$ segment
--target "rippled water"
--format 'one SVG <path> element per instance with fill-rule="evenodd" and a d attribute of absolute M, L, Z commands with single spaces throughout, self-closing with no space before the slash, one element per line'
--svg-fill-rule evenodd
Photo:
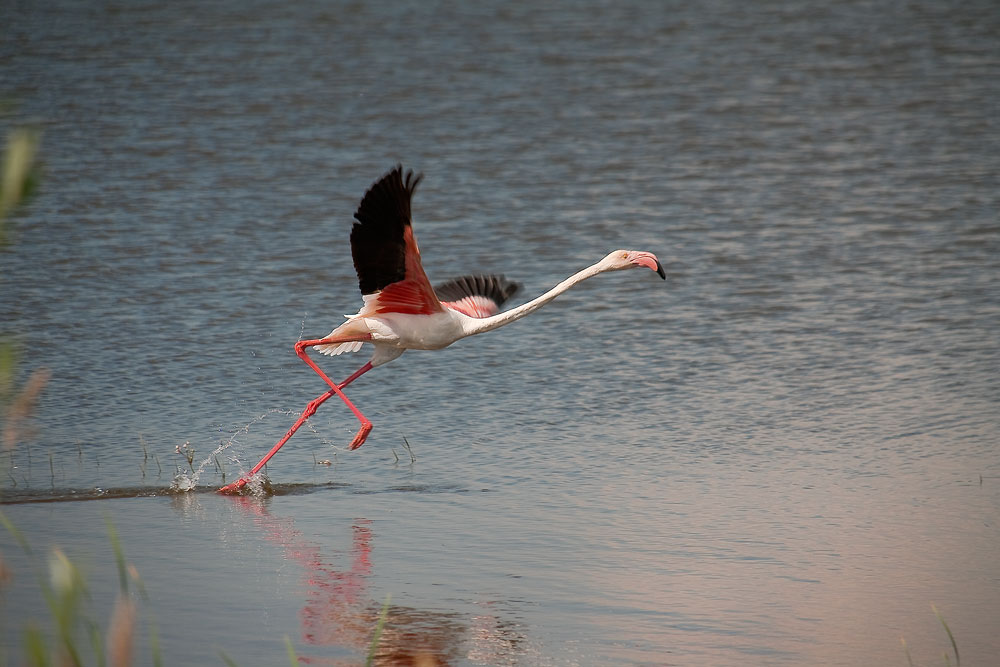
<path fill-rule="evenodd" d="M 381 660 L 392 665 L 425 654 L 444 664 L 906 664 L 902 635 L 917 662 L 934 664 L 951 645 L 929 605 L 943 612 L 967 664 L 987 664 L 999 652 L 1000 358 L 1000 12 L 993 2 L 800 3 L 515 3 L 502 6 L 437 3 L 8 4 L 0 34 L 0 94 L 19 103 L 3 124 L 32 122 L 44 131 L 41 193 L 17 219 L 1 256 L 1 327 L 23 343 L 19 379 L 38 366 L 53 372 L 34 419 L 35 435 L 0 457 L 3 510 L 40 549 L 56 543 L 89 566 L 95 606 L 105 614 L 116 586 L 102 517 L 109 514 L 147 584 L 167 664 L 212 663 L 219 648 L 244 665 L 284 662 L 283 635 L 313 664 L 361 663 L 382 604 L 391 595 Z M 360 304 L 347 239 L 352 213 L 366 187 L 397 161 L 426 174 L 414 202 L 415 230 L 432 280 L 474 271 L 502 272 L 524 284 L 524 301 L 620 246 L 654 251 L 668 270 L 666 285 L 649 272 L 615 273 L 587 282 L 522 322 L 436 353 L 413 352 L 359 380 L 348 393 L 376 425 L 363 449 L 344 451 L 357 423 L 343 407 L 329 402 L 268 466 L 279 495 L 266 500 L 221 498 L 206 492 L 256 462 L 324 385 L 291 352 L 295 340 L 323 335 Z M 5 594 L 7 659 L 19 661 L 20 616 L 45 615 L 26 560 L 6 535 L 0 541 L 14 577 Z M 194 447 L 200 493 L 166 494 L 174 475 L 190 468 L 176 447 Z M 334 377 L 348 375 L 365 359 L 323 360 Z"/>

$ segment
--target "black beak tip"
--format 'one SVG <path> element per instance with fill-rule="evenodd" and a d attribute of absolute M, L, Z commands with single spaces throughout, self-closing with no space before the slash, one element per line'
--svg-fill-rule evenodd
<path fill-rule="evenodd" d="M 664 270 L 662 266 L 658 260 L 657 262 L 657 266 L 656 271 L 659 276 L 664 280 L 666 279 L 666 275 Z"/>

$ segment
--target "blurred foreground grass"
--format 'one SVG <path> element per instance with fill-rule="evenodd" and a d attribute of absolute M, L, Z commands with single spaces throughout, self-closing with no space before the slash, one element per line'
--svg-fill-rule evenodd
<path fill-rule="evenodd" d="M 39 182 L 39 171 L 36 159 L 40 142 L 40 135 L 38 131 L 25 128 L 17 128 L 9 132 L 7 137 L 0 176 L 0 246 L 6 245 L 6 219 L 17 207 L 30 198 L 36 190 Z"/>
<path fill-rule="evenodd" d="M 131 665 L 139 613 L 139 600 L 147 600 L 145 589 L 136 568 L 126 562 L 119 538 L 113 524 L 107 520 L 109 539 L 119 575 L 119 592 L 104 632 L 90 608 L 90 595 L 86 581 L 78 566 L 60 549 L 54 548 L 50 551 L 45 572 L 37 565 L 41 560 L 25 537 L 1 511 L 0 522 L 25 553 L 29 561 L 36 564 L 35 576 L 50 615 L 50 628 L 45 631 L 36 619 L 27 619 L 23 632 L 23 664 L 38 667 L 53 665 L 94 665 L 116 667 Z M 162 665 L 155 624 L 149 620 L 149 640 L 154 666 Z M 0 559 L 0 587 L 5 586 L 15 576 Z"/>
<path fill-rule="evenodd" d="M 4 513 L 0 511 L 0 523 L 36 567 L 34 574 L 50 615 L 49 629 L 44 629 L 37 619 L 25 619 L 22 646 L 24 663 L 30 667 L 70 666 L 125 667 L 133 665 L 134 647 L 140 624 L 140 603 L 148 606 L 149 598 L 137 568 L 127 562 L 117 531 L 110 518 L 106 519 L 109 540 L 119 579 L 119 591 L 104 630 L 90 607 L 90 594 L 87 582 L 79 567 L 61 549 L 54 547 L 49 554 L 47 571 L 37 565 L 42 561 L 26 538 Z M 379 648 L 381 635 L 387 621 L 390 599 L 387 596 L 373 631 L 365 663 L 366 667 L 373 665 Z M 151 612 L 145 611 L 151 662 L 154 666 L 161 667 L 163 663 L 158 632 Z M 15 576 L 0 554 L 0 595 Z M 297 667 L 300 661 L 288 636 L 284 640 L 289 665 Z M 237 667 L 237 663 L 221 650 L 218 657 L 229 667 Z M 6 665 L 9 657 L 0 650 L 0 665 Z M 423 663 L 433 667 L 437 662 L 429 659 Z"/>
<path fill-rule="evenodd" d="M 119 574 L 119 593 L 104 628 L 91 608 L 88 584 L 79 567 L 59 548 L 52 549 L 47 560 L 47 570 L 37 566 L 42 560 L 16 526 L 0 511 L 0 523 L 25 553 L 29 561 L 36 564 L 35 577 L 49 613 L 49 627 L 45 629 L 37 619 L 25 619 L 22 644 L 23 664 L 31 667 L 70 666 L 125 667 L 133 664 L 135 642 L 140 630 L 141 616 L 145 616 L 151 662 L 157 667 L 164 664 L 155 622 L 150 611 L 141 614 L 140 605 L 149 604 L 149 598 L 137 568 L 126 561 L 120 539 L 110 519 L 106 520 L 111 551 Z M 0 553 L 0 593 L 15 575 L 7 566 Z M 295 667 L 300 663 L 290 640 L 286 636 L 285 645 L 290 664 Z M 225 654 L 220 652 L 220 658 L 229 666 L 237 664 Z M 0 665 L 5 665 L 10 657 L 0 653 Z"/>
<path fill-rule="evenodd" d="M 43 368 L 34 370 L 21 388 L 15 386 L 19 354 L 14 332 L 0 332 L 0 414 L 4 420 L 0 432 L 0 441 L 4 450 L 11 450 L 19 440 L 30 435 L 30 431 L 26 427 L 41 393 L 50 378 L 49 370 Z M 0 168 L 0 249 L 0 253 L 5 252 L 8 241 L 7 225 L 9 217 L 35 193 L 39 182 L 39 169 L 37 158 L 40 141 L 39 131 L 23 128 L 12 129 L 8 134 Z M 0 272 L 0 281 L 5 277 Z"/>
<path fill-rule="evenodd" d="M 958 667 L 962 666 L 957 642 L 948 624 L 941 613 L 934 604 L 931 608 L 945 632 L 951 645 L 955 660 L 954 665 Z M 905 638 L 901 637 L 900 640 L 908 662 L 909 667 L 918 667 L 917 663 L 915 663 Z M 942 652 L 942 658 L 943 664 L 947 667 L 951 667 L 952 664 L 950 656 L 947 652 Z"/>

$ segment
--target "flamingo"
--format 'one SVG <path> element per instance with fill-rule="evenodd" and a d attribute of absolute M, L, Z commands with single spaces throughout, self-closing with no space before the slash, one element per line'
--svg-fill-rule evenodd
<path fill-rule="evenodd" d="M 632 250 L 615 250 L 596 263 L 577 272 L 537 298 L 502 313 L 500 309 L 519 287 L 501 275 L 465 276 L 433 288 L 424 271 L 411 222 L 411 198 L 422 177 L 398 165 L 375 183 L 365 194 L 357 210 L 350 237 L 353 260 L 363 301 L 361 309 L 323 338 L 296 342 L 295 352 L 330 388 L 307 405 L 295 423 L 261 460 L 240 479 L 218 490 L 223 493 L 233 493 L 245 486 L 324 402 L 336 394 L 360 422 L 360 427 L 347 449 L 354 450 L 362 446 L 372 429 L 372 424 L 343 392 L 344 388 L 372 369 L 396 359 L 409 349 L 440 350 L 463 338 L 491 331 L 531 314 L 580 282 L 605 272 L 644 267 L 654 270 L 663 280 L 667 276 L 654 253 Z M 343 381 L 335 382 L 306 354 L 310 347 L 327 356 L 360 351 L 366 343 L 375 348 L 370 360 Z"/>

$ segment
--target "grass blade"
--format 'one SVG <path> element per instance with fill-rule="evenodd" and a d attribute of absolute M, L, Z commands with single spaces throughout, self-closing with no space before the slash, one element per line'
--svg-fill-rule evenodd
<path fill-rule="evenodd" d="M 904 651 L 906 656 L 909 667 L 915 667 L 910 650 L 904 638 L 901 637 L 900 640 Z"/>
<path fill-rule="evenodd" d="M 28 659 L 28 664 L 34 667 L 46 667 L 50 664 L 45 637 L 37 627 L 31 626 L 25 631 L 24 646 L 25 653 Z"/>
<path fill-rule="evenodd" d="M 956 667 L 960 667 L 960 658 L 957 643 L 948 625 L 936 606 L 931 605 L 932 609 L 945 630 L 951 643 L 955 655 L 956 661 L 955 660 Z"/>
<path fill-rule="evenodd" d="M 287 652 L 289 660 L 291 667 L 298 667 L 298 658 L 293 645 L 289 637 L 286 635 L 284 638 Z"/>
<path fill-rule="evenodd" d="M 1 510 L 0 512 L 0 522 L 4 527 L 12 536 L 26 554 L 30 556 L 32 552 L 30 545 L 24 536 L 10 520 L 6 516 Z"/>
<path fill-rule="evenodd" d="M 150 620 L 149 629 L 149 640 L 153 663 L 154 667 L 163 667 L 162 655 L 158 633 L 152 620 Z"/>
<path fill-rule="evenodd" d="M 127 566 L 119 537 L 109 515 L 105 515 L 105 522 L 107 526 L 109 537 L 117 565 L 119 576 L 120 589 L 123 594 L 128 593 L 128 577 Z"/>
<path fill-rule="evenodd" d="M 365 667 L 370 667 L 374 664 L 374 660 L 377 650 L 381 634 L 387 619 L 391 595 L 390 593 L 386 598 L 381 610 L 373 635 L 366 660 Z"/>

